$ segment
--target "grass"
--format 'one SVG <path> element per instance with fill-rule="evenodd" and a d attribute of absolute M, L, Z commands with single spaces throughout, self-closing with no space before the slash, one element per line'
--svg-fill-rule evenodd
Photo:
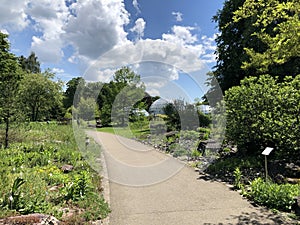
<path fill-rule="evenodd" d="M 150 129 L 149 128 L 135 129 L 127 127 L 103 127 L 101 128 L 97 128 L 98 131 L 103 132 L 120 135 L 121 136 L 132 139 L 133 138 L 142 139 L 146 139 L 147 135 L 151 134 L 150 133 Z"/>
<path fill-rule="evenodd" d="M 98 172 L 95 171 L 91 163 L 97 153 L 99 153 L 99 146 L 92 142 L 87 149 L 91 154 L 79 151 L 79 145 L 75 142 L 85 138 L 85 133 L 76 133 L 76 140 L 71 125 L 58 125 L 55 123 L 24 123 L 16 127 L 12 131 L 12 140 L 8 149 L 0 149 L 0 218 L 15 215 L 34 213 L 43 213 L 55 216 L 63 221 L 63 224 L 70 224 L 69 221 L 76 219 L 81 222 L 76 224 L 88 224 L 92 221 L 104 218 L 109 214 L 109 208 L 101 194 L 101 178 Z M 71 164 L 74 168 L 72 172 L 65 173 L 60 169 L 64 164 Z M 63 211 L 67 209 L 75 212 L 71 218 L 64 217 Z M 0 133 L 0 138 L 3 138 Z"/>

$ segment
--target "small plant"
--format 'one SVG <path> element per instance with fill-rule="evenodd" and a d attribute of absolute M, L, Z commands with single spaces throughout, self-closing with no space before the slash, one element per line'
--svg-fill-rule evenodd
<path fill-rule="evenodd" d="M 262 178 L 258 178 L 251 182 L 251 190 L 248 194 L 251 199 L 258 204 L 266 206 L 270 208 L 276 209 L 279 210 L 290 211 L 294 202 L 294 198 L 300 194 L 300 186 L 298 185 L 286 184 L 282 184 L 280 185 L 275 183 L 269 182 L 271 181 L 265 182 Z"/>
<path fill-rule="evenodd" d="M 198 150 L 194 149 L 191 154 L 191 157 L 196 160 L 200 158 L 199 157 L 201 156 L 201 154 Z"/>
<path fill-rule="evenodd" d="M 84 198 L 89 192 L 90 188 L 89 183 L 90 177 L 88 172 L 86 171 L 81 171 L 79 175 L 75 176 L 75 178 L 73 181 L 66 184 L 64 185 L 66 186 L 62 189 L 62 193 L 63 195 L 65 200 L 68 201 L 70 200 L 77 201 Z"/>
<path fill-rule="evenodd" d="M 18 177 L 14 180 L 10 193 L 8 193 L 6 197 L 2 203 L 2 207 L 5 208 L 7 207 L 8 209 L 13 210 L 19 210 L 20 208 L 21 203 L 20 201 L 21 199 L 20 188 L 25 182 L 25 180 L 19 177 Z"/>
<path fill-rule="evenodd" d="M 242 181 L 242 175 L 241 171 L 239 167 L 236 167 L 236 168 L 233 173 L 234 177 L 234 187 L 238 189 L 242 189 L 243 186 Z"/>

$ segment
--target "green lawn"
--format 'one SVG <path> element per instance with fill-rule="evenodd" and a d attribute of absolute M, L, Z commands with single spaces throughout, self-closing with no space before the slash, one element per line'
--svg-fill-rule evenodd
<path fill-rule="evenodd" d="M 128 138 L 135 138 L 144 139 L 150 134 L 150 130 L 149 128 L 141 129 L 134 129 L 127 127 L 104 127 L 100 128 L 97 128 L 98 131 L 103 132 L 115 134 Z"/>

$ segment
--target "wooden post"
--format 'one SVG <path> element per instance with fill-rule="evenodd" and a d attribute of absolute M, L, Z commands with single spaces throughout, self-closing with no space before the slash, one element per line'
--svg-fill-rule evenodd
<path fill-rule="evenodd" d="M 267 155 L 265 155 L 265 169 L 266 183 L 268 179 L 268 174 L 267 161 Z"/>

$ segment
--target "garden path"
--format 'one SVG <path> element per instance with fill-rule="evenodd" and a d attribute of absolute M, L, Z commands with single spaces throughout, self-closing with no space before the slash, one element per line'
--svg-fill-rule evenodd
<path fill-rule="evenodd" d="M 265 209 L 253 206 L 238 193 L 232 190 L 223 183 L 205 180 L 191 168 L 171 157 L 138 142 L 118 136 L 112 134 L 92 131 L 88 131 L 88 135 L 94 138 L 96 142 L 102 145 L 108 173 L 110 194 L 110 205 L 112 212 L 110 215 L 109 224 L 114 225 L 166 225 L 170 224 L 174 225 L 227 224 L 282 224 L 279 218 L 271 212 Z"/>

